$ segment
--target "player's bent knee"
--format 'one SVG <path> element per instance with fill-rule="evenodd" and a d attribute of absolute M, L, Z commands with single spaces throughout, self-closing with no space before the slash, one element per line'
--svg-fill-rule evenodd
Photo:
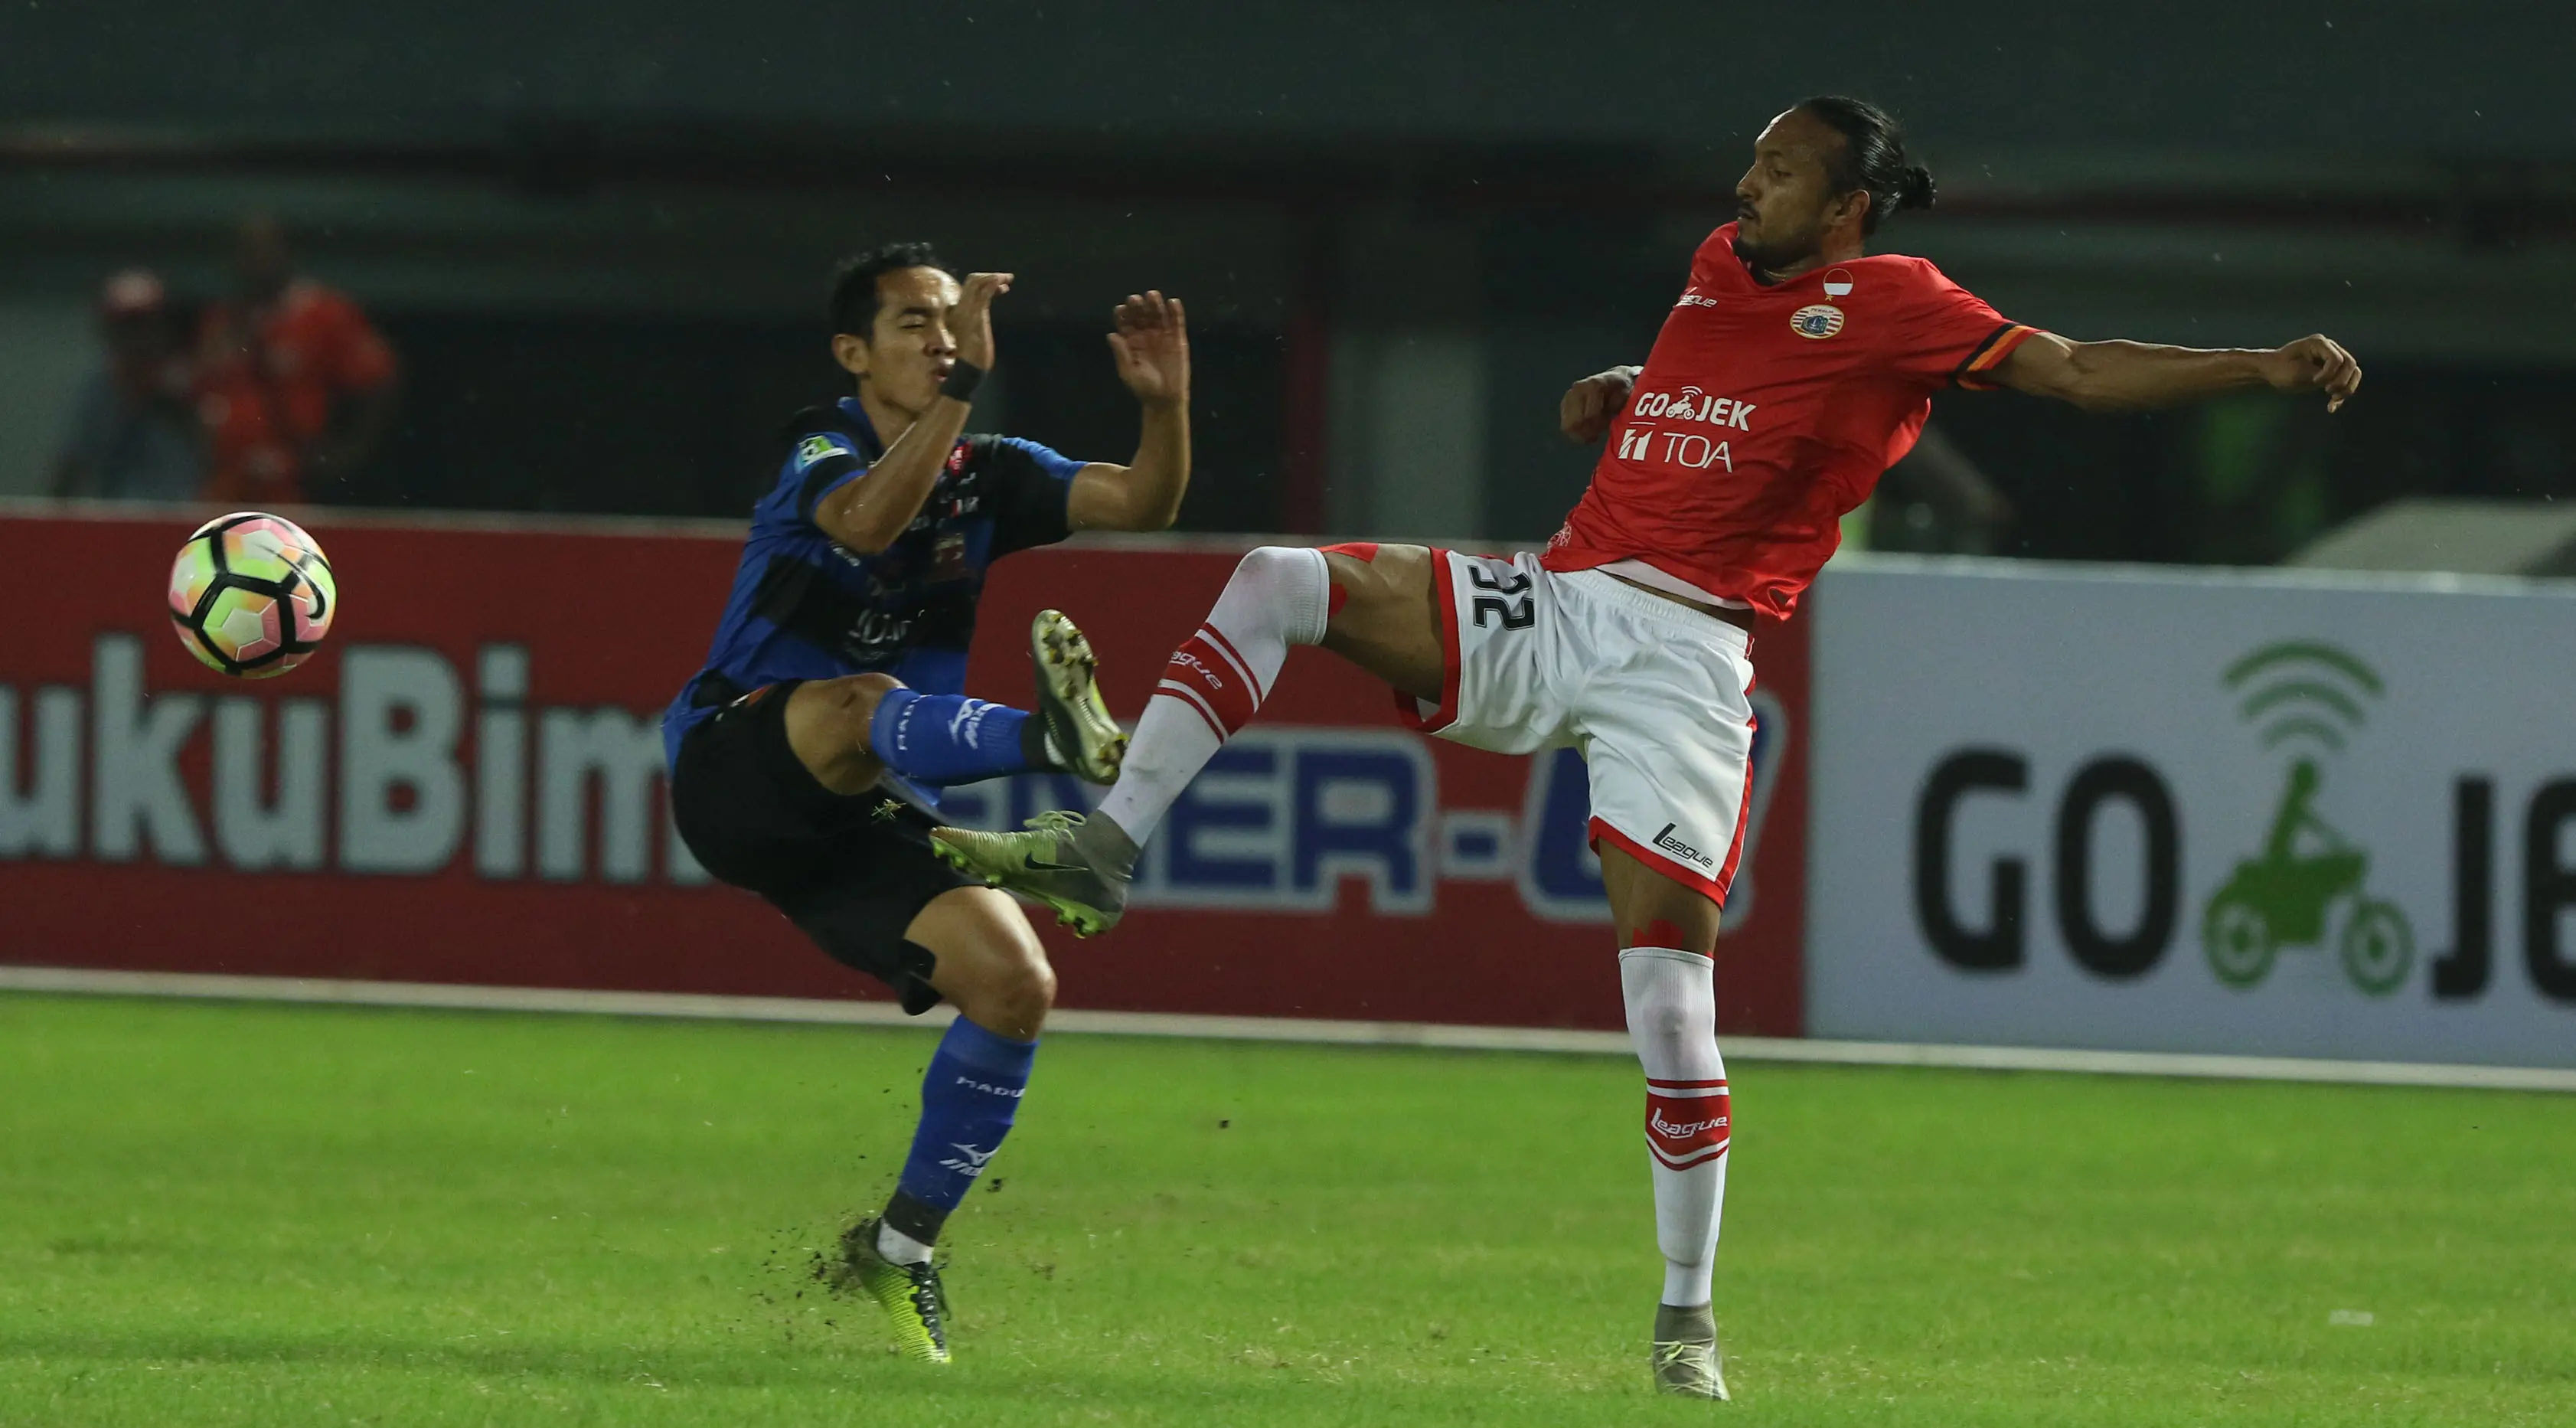
<path fill-rule="evenodd" d="M 791 736 L 809 730 L 814 743 L 835 750 L 865 749 L 869 738 L 869 726 L 879 702 L 887 692 L 902 687 L 900 681 L 881 673 L 868 673 L 807 682 L 796 690 L 789 707 Z M 800 751 L 807 740 L 799 739 Z"/>
<path fill-rule="evenodd" d="M 870 723 L 881 697 L 901 684 L 887 675 L 872 673 L 822 680 L 809 680 L 798 686 L 789 698 L 783 715 L 789 748 L 824 787 L 844 796 L 864 792 L 880 774 L 870 746 Z"/>
<path fill-rule="evenodd" d="M 1034 1039 L 1052 1007 L 1058 981 L 1042 950 L 1032 944 L 1029 948 L 1003 953 L 987 963 L 960 996 L 953 996 L 961 1014 L 986 1029 L 1016 1039 Z"/>
<path fill-rule="evenodd" d="M 884 695 L 903 686 L 894 677 L 880 673 L 864 673 L 830 681 L 833 712 L 837 721 L 848 731 L 855 731 L 856 742 L 865 742 L 877 706 Z"/>
<path fill-rule="evenodd" d="M 1058 981 L 1050 963 L 1041 950 L 1037 955 L 1016 967 L 1008 980 L 1006 995 L 1016 1008 L 1040 1017 L 1050 1010 L 1057 992 Z"/>
<path fill-rule="evenodd" d="M 1034 1009 L 1041 1013 L 1052 1005 L 1057 988 L 1057 978 L 1042 946 L 1022 921 L 999 938 L 983 960 L 987 969 L 982 981 L 986 995 L 1020 1009 Z"/>
<path fill-rule="evenodd" d="M 930 950 L 935 959 L 930 983 L 968 1019 L 998 1034 L 1023 1039 L 1035 1037 L 1053 1003 L 1058 981 L 1043 948 L 1015 903 L 992 889 L 973 887 L 946 892 L 923 909 L 907 930 L 907 938 Z"/>

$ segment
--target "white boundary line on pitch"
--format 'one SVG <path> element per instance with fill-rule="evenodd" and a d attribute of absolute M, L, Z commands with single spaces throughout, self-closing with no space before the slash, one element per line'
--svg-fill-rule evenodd
<path fill-rule="evenodd" d="M 642 1017 L 898 1027 L 943 1027 L 955 1014 L 946 1006 L 909 1018 L 892 1002 L 6 966 L 0 966 L 0 991 L 232 1000 L 452 1010 L 601 1014 Z M 1753 1061 L 2281 1081 L 2576 1093 L 2576 1070 L 2204 1054 L 1893 1043 L 1731 1036 L 1723 1044 L 1729 1058 Z M 1049 1032 L 1445 1049 L 1628 1056 L 1632 1047 L 1624 1032 L 1059 1009 L 1049 1017 Z"/>

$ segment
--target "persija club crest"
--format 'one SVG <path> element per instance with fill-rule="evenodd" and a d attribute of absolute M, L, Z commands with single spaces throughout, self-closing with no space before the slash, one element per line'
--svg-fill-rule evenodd
<path fill-rule="evenodd" d="M 1805 338 L 1821 340 L 1833 337 L 1842 330 L 1845 322 L 1845 315 L 1840 308 L 1831 304 L 1819 303 L 1802 307 L 1790 316 L 1790 324 L 1793 331 Z"/>

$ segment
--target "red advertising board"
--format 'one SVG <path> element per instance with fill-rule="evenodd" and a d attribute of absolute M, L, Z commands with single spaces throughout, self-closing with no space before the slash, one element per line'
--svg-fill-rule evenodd
<path fill-rule="evenodd" d="M 0 660 L 0 961 L 31 965 L 839 998 L 881 998 L 881 987 L 828 961 L 756 898 L 709 882 L 666 827 L 658 715 L 701 658 L 733 571 L 739 538 L 720 527 L 395 521 L 321 510 L 303 513 L 334 563 L 344 604 L 325 651 L 273 681 L 229 681 L 191 660 L 162 614 L 160 582 L 189 525 L 179 520 L 23 509 L 0 516 L 0 601 L 17 616 Z M 1150 846 L 1136 908 L 1113 936 L 1082 943 L 1046 928 L 1068 1007 L 1610 1029 L 1621 1021 L 1612 943 L 1584 848 L 1581 765 L 1574 755 L 1510 759 L 1421 738 L 1398 727 L 1387 691 L 1330 656 L 1298 651 L 1258 723 L 1227 748 Z M 1228 577 L 1239 542 L 1079 542 L 1002 561 L 989 584 L 968 686 L 984 697 L 1024 703 L 1028 661 L 1017 635 L 1037 607 L 1063 607 L 1094 639 L 1113 707 L 1131 717 Z M 1759 637 L 1758 824 L 1720 954 L 1721 1017 L 1729 1030 L 1795 1035 L 1800 1026 L 1807 650 L 1796 625 Z M 952 792 L 953 816 L 996 826 L 1075 795 L 1060 779 L 1032 776 Z"/>

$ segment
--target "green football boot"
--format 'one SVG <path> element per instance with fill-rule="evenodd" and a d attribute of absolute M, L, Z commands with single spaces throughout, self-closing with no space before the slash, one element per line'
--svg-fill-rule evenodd
<path fill-rule="evenodd" d="M 1031 623 L 1030 641 L 1036 680 L 1035 714 L 1041 723 L 1050 752 L 1066 770 L 1093 784 L 1109 784 L 1116 780 L 1128 741 L 1099 692 L 1096 683 L 1096 659 L 1087 639 L 1068 617 L 1055 609 L 1040 610 Z"/>
<path fill-rule="evenodd" d="M 1650 1354 L 1656 1392 L 1666 1395 L 1727 1401 L 1729 1397 L 1722 1373 L 1722 1355 L 1718 1347 L 1712 1310 L 1708 1305 L 1685 1309 L 1659 1304 Z"/>
<path fill-rule="evenodd" d="M 1136 846 L 1110 819 L 1055 810 L 1030 819 L 1022 832 L 988 832 L 950 827 L 933 829 L 932 851 L 965 874 L 1048 906 L 1077 936 L 1088 937 L 1107 931 L 1122 917 L 1136 858 Z"/>
<path fill-rule="evenodd" d="M 851 1227 L 842 1237 L 842 1261 L 832 1267 L 830 1279 L 834 1288 L 860 1291 L 879 1304 L 891 1323 L 900 1350 L 906 1357 L 932 1364 L 947 1364 L 951 1358 L 945 1336 L 946 1299 L 940 1275 L 935 1263 L 901 1264 L 886 1259 L 876 1248 L 880 1221 L 872 1217 Z"/>

